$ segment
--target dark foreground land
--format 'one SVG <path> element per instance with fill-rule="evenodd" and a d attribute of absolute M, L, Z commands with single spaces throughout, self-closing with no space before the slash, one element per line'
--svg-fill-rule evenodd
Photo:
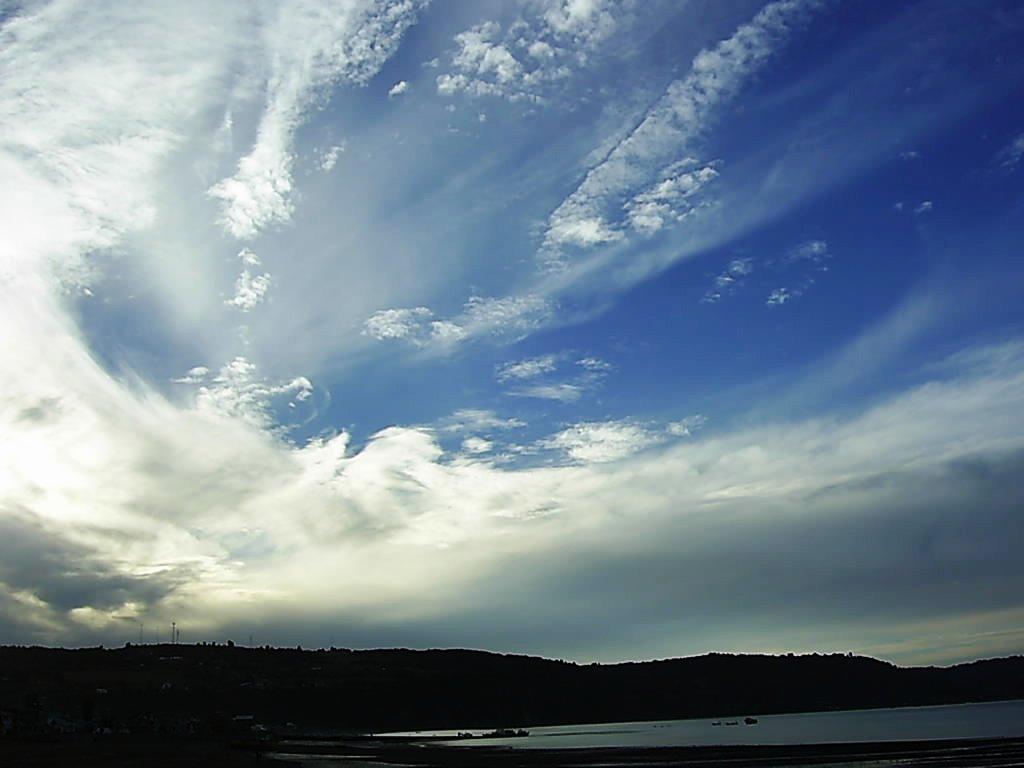
<path fill-rule="evenodd" d="M 0 736 L 93 733 L 211 737 L 247 732 L 285 735 L 315 731 L 347 734 L 440 728 L 485 728 L 686 718 L 939 704 L 1024 698 L 1024 656 L 994 659 L 949 667 L 903 668 L 870 658 L 845 655 L 764 656 L 719 654 L 641 663 L 586 665 L 531 657 L 456 650 L 316 650 L 249 648 L 224 645 L 145 645 L 111 649 L 63 649 L 0 647 Z"/>
<path fill-rule="evenodd" d="M 1024 740 L 1002 740 L 772 746 L 627 748 L 554 750 L 516 750 L 486 747 L 456 747 L 391 740 L 364 739 L 310 742 L 300 740 L 241 743 L 155 739 L 85 739 L 68 737 L 46 741 L 0 741 L 0 764 L 6 768 L 49 768 L 81 766 L 145 766 L 155 768 L 196 768 L 221 765 L 225 768 L 273 768 L 405 766 L 411 768 L 593 768 L 664 766 L 684 766 L 688 768 L 734 768 L 816 766 L 835 768 L 991 768 L 1024 765 Z"/>
<path fill-rule="evenodd" d="M 902 668 L 874 659 L 849 655 L 757 656 L 712 655 L 662 661 L 605 665 L 584 665 L 538 658 L 467 651 L 261 649 L 209 644 L 128 646 L 118 649 L 0 648 L 0 768 L 67 766 L 319 766 L 412 766 L 520 768 L 555 766 L 860 766 L 1024 766 L 1024 739 L 972 741 L 829 745 L 515 750 L 489 746 L 361 736 L 386 731 L 506 727 L 710 717 L 1024 699 L 1024 657 L 986 660 L 947 668 Z"/>

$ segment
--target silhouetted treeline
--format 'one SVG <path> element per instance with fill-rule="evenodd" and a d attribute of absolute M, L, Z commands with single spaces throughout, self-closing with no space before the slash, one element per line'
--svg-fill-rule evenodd
<path fill-rule="evenodd" d="M 760 656 L 715 654 L 672 660 L 604 665 L 585 665 L 530 657 L 457 650 L 300 650 L 199 645 L 145 645 L 113 650 L 0 647 L 0 715 L 11 728 L 53 728 L 62 723 L 121 731 L 205 732 L 229 729 L 238 722 L 304 729 L 372 731 L 621 721 L 947 703 L 1024 698 L 1024 656 L 987 660 L 946 668 L 903 668 L 870 658 L 845 655 Z"/>

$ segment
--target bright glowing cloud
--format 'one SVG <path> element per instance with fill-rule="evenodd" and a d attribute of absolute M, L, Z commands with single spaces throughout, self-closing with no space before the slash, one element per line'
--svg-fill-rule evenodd
<path fill-rule="evenodd" d="M 411 0 L 125 3 L 39 1 L 0 13 L 0 327 L 0 642 L 114 643 L 134 638 L 137 625 L 177 621 L 193 639 L 219 639 L 255 626 L 268 643 L 485 647 L 598 660 L 730 649 L 869 650 L 907 662 L 926 658 L 914 633 L 942 626 L 945 645 L 927 650 L 929 661 L 1023 649 L 1004 629 L 1021 611 L 1021 474 L 1024 469 L 1024 349 L 1020 338 L 1020 119 L 1008 106 L 1023 83 L 1020 24 L 998 24 L 973 8 L 886 7 L 846 28 L 830 3 L 810 0 L 692 4 L 554 0 L 452 8 Z"/>

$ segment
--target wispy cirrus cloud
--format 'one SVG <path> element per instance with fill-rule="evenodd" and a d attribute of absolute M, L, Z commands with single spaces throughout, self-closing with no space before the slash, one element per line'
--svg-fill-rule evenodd
<path fill-rule="evenodd" d="M 580 359 L 576 361 L 576 365 L 592 373 L 600 374 L 610 372 L 614 367 L 612 364 L 600 358 L 589 356 Z"/>
<path fill-rule="evenodd" d="M 506 393 L 512 396 L 556 401 L 564 403 L 570 403 L 578 401 L 586 391 L 586 387 L 581 384 L 565 382 L 552 382 L 527 385 L 514 388 Z"/>
<path fill-rule="evenodd" d="M 423 6 L 409 2 L 182 3 L 172 6 L 33 3 L 0 21 L 0 322 L 7 331 L 0 355 L 0 630 L 7 642 L 121 643 L 128 627 L 177 619 L 193 637 L 219 638 L 255 623 L 268 642 L 327 642 L 312 625 L 348 644 L 471 645 L 590 658 L 771 646 L 782 626 L 808 648 L 866 642 L 871 632 L 976 631 L 1019 616 L 1020 559 L 1006 543 L 1019 540 L 1024 365 L 1019 343 L 973 348 L 933 366 L 912 369 L 861 396 L 786 419 L 778 409 L 746 419 L 747 402 L 705 424 L 695 386 L 651 373 L 649 399 L 631 365 L 644 354 L 630 323 L 601 326 L 580 296 L 590 290 L 608 307 L 647 274 L 648 249 L 692 255 L 709 240 L 672 241 L 670 229 L 745 211 L 715 203 L 745 173 L 768 202 L 791 167 L 700 160 L 699 146 L 726 106 L 781 47 L 814 3 L 776 2 L 701 55 L 650 110 L 626 108 L 612 83 L 565 102 L 580 127 L 599 109 L 623 125 L 599 127 L 593 151 L 578 158 L 525 121 L 509 130 L 506 105 L 489 106 L 477 158 L 470 140 L 447 144 L 445 101 L 415 78 L 431 28 L 394 70 L 382 68 Z M 616 44 L 627 24 L 622 4 L 553 2 L 528 6 L 529 30 L 504 21 L 464 74 L 482 82 L 500 82 L 503 46 L 518 64 L 501 95 L 554 93 Z M 940 301 L 847 345 L 835 359 L 810 360 L 794 398 L 837 389 L 916 343 Z M 621 260 L 630 272 L 612 275 L 598 257 L 575 272 L 540 271 L 531 257 L 571 189 L 585 189 L 594 207 L 565 208 L 566 256 L 584 255 L 587 244 L 644 244 Z M 828 262 L 832 246 L 797 231 L 790 251 L 754 252 L 754 271 L 718 266 L 723 288 L 769 275 L 791 288 Z M 563 321 L 582 323 L 544 336 L 558 351 L 494 366 L 496 350 L 464 344 L 478 338 L 508 343 Z M 641 641 L 613 615 L 667 628 Z M 412 359 L 392 381 L 379 360 L 398 351 Z M 807 138 L 772 129 L 772 138 L 805 151 Z M 333 388 L 336 412 L 306 425 Z M 748 146 L 775 159 L 781 145 L 758 137 Z M 735 586 L 755 582 L 759 617 Z M 649 414 L 670 392 L 672 421 Z M 385 98 L 399 75 L 410 79 L 402 98 Z M 532 85 L 530 70 L 571 73 Z M 302 213 L 303 225 L 283 235 L 272 231 Z M 888 162 L 909 138 L 878 148 Z M 440 49 L 437 73 L 458 74 Z M 619 369 L 629 373 L 629 392 L 614 389 Z M 658 68 L 651 83 L 676 76 Z"/>
<path fill-rule="evenodd" d="M 819 263 L 830 257 L 828 244 L 825 240 L 817 239 L 805 242 L 791 249 L 787 254 L 785 260 L 788 263 L 798 263 L 802 262 Z"/>
<path fill-rule="evenodd" d="M 498 366 L 496 370 L 496 377 L 499 382 L 506 382 L 512 380 L 530 379 L 544 374 L 553 372 L 557 367 L 557 361 L 556 356 L 551 354 L 505 363 Z"/>
<path fill-rule="evenodd" d="M 505 393 L 514 397 L 548 400 L 569 403 L 579 401 L 584 395 L 598 387 L 614 366 L 597 357 L 585 357 L 574 362 L 575 370 L 560 374 L 560 362 L 565 360 L 566 352 L 559 355 L 551 354 L 500 364 L 496 370 L 496 378 L 500 383 L 516 384 Z"/>
<path fill-rule="evenodd" d="M 441 420 L 441 430 L 451 432 L 466 432 L 473 431 L 487 433 L 512 429 L 516 429 L 526 426 L 525 422 L 513 417 L 506 418 L 498 415 L 495 411 L 488 409 L 475 409 L 467 408 L 458 410 Z"/>
<path fill-rule="evenodd" d="M 720 301 L 724 297 L 733 293 L 742 284 L 743 278 L 752 273 L 754 269 L 752 258 L 738 258 L 730 261 L 725 270 L 714 279 L 712 287 L 707 290 L 702 298 L 703 303 L 714 303 Z"/>
<path fill-rule="evenodd" d="M 827 242 L 821 238 L 802 242 L 789 249 L 781 256 L 761 259 L 757 265 L 760 272 L 775 281 L 786 280 L 791 285 L 772 288 L 764 304 L 771 307 L 779 306 L 803 295 L 814 285 L 821 274 L 829 270 L 828 262 L 834 257 Z M 715 303 L 735 293 L 755 271 L 755 261 L 750 256 L 731 260 L 724 271 L 717 276 L 702 298 L 702 303 Z"/>
<path fill-rule="evenodd" d="M 490 452 L 495 444 L 491 441 L 474 435 L 463 440 L 461 446 L 463 450 L 467 453 L 475 455 L 484 454 Z"/>
<path fill-rule="evenodd" d="M 364 333 L 378 340 L 406 339 L 415 340 L 419 339 L 426 325 L 434 315 L 428 307 L 414 307 L 412 308 L 387 309 L 377 311 L 364 322 Z"/>
<path fill-rule="evenodd" d="M 802 290 L 794 288 L 780 287 L 771 291 L 766 300 L 765 304 L 770 307 L 783 305 L 802 295 Z"/>
<path fill-rule="evenodd" d="M 90 268 L 84 257 L 85 252 L 111 247 L 125 232 L 141 230 L 153 221 L 156 208 L 156 179 L 164 161 L 202 121 L 201 116 L 226 96 L 221 80 L 233 56 L 243 49 L 252 30 L 240 7 L 228 4 L 209 10 L 209 26 L 193 27 L 187 4 L 180 13 L 160 8 L 144 13 L 125 7 L 77 9 L 66 3 L 26 7 L 6 18 L 0 31 L 0 65 L 5 73 L 0 86 L 0 117 L 4 138 L 0 161 L 6 179 L 23 193 L 7 198 L 3 213 L 5 263 L 33 271 L 44 259 L 70 281 L 88 281 Z"/>
<path fill-rule="evenodd" d="M 640 424 L 625 420 L 599 422 L 585 422 L 573 425 L 547 438 L 541 442 L 542 447 L 559 452 L 569 459 L 583 463 L 601 463 L 619 460 L 664 441 L 664 436 Z"/>
<path fill-rule="evenodd" d="M 642 227 L 652 227 L 656 218 L 644 219 L 642 213 L 659 204 L 658 189 L 682 187 L 673 193 L 691 195 L 716 175 L 713 166 L 706 166 L 682 183 L 672 176 L 673 165 L 709 127 L 717 108 L 737 93 L 751 75 L 784 44 L 791 30 L 821 3 L 801 0 L 780 0 L 768 4 L 749 22 L 740 26 L 730 38 L 697 54 L 689 76 L 671 83 L 657 103 L 648 112 L 638 126 L 608 153 L 607 158 L 590 170 L 576 189 L 551 214 L 544 237 L 543 259 L 556 262 L 565 247 L 587 248 L 623 239 L 624 235 L 622 208 L 640 212 Z M 665 220 L 660 213 L 656 217 L 659 229 Z"/>
<path fill-rule="evenodd" d="M 472 595 L 462 606 L 468 639 L 498 592 L 491 579 L 526 556 L 544 577 L 557 573 L 562 559 L 544 556 L 589 541 L 618 541 L 617 555 L 635 574 L 616 600 L 648 594 L 651 616 L 671 616 L 679 610 L 677 599 L 654 588 L 663 578 L 643 565 L 657 561 L 674 570 L 704 555 L 749 572 L 769 593 L 786 595 L 770 610 L 786 610 L 790 627 L 802 627 L 826 605 L 828 590 L 806 603 L 791 601 L 785 572 L 751 564 L 749 541 L 736 560 L 725 545 L 693 548 L 694 537 L 715 536 L 706 520 L 754 523 L 767 510 L 788 510 L 824 525 L 847 525 L 863 534 L 818 537 L 816 556 L 826 551 L 832 572 L 850 575 L 848 599 L 878 602 L 872 586 L 853 579 L 869 551 L 886 576 L 925 567 L 904 557 L 908 541 L 933 541 L 935 514 L 953 521 L 974 493 L 1000 496 L 1013 488 L 1011 459 L 1024 448 L 1024 359 L 1019 342 L 952 359 L 913 389 L 874 401 L 847 415 L 696 434 L 697 419 L 662 425 L 628 419 L 578 422 L 538 440 L 554 464 L 520 468 L 488 459 L 498 448 L 489 437 L 467 433 L 461 458 L 446 454 L 431 430 L 403 426 L 382 430 L 355 452 L 346 433 L 293 446 L 238 411 L 260 413 L 269 387 L 296 398 L 304 384 L 262 384 L 243 360 L 216 374 L 208 388 L 232 391 L 194 409 L 176 409 L 153 392 L 131 393 L 114 383 L 67 336 L 48 334 L 67 353 L 58 364 L 36 363 L 30 388 L 14 377 L 0 400 L 6 438 L 0 446 L 3 510 L 22 509 L 22 524 L 5 538 L 19 551 L 73 558 L 92 591 L 72 601 L 63 596 L 60 572 L 31 574 L 0 558 L 17 575 L 4 577 L 3 599 L 21 606 L 6 615 L 11 636 L 39 641 L 70 635 L 98 640 L 123 637 L 119 616 L 154 622 L 173 616 L 196 633 L 227 631 L 249 619 L 252 600 L 294 618 L 340 615 L 384 634 L 395 631 L 374 607 L 383 600 L 407 632 L 438 615 L 437 591 Z M 958 552 L 982 555 L 1005 579 L 1016 573 L 987 531 L 1012 532 L 1016 517 L 967 504 L 978 526 L 958 526 Z M 899 552 L 877 552 L 878 530 L 892 520 L 868 525 L 864 515 L 911 500 L 899 517 L 905 527 Z M 483 409 L 452 414 L 452 432 L 515 429 L 522 423 Z M 718 616 L 725 591 L 706 598 L 686 597 L 690 615 Z M 885 606 L 894 616 L 921 605 L 890 585 Z M 618 577 L 611 564 L 588 556 L 588 585 Z M 807 546 L 787 551 L 787 572 L 814 570 Z M 763 563 L 777 562 L 777 540 L 768 535 Z M 947 582 L 920 575 L 915 584 L 934 584 L 939 601 Z M 991 606 L 1011 606 L 1011 597 L 988 591 Z M 540 585 L 521 584 L 516 597 L 542 594 Z M 605 621 L 604 617 L 580 617 L 576 632 Z M 290 638 L 285 628 L 267 628 L 267 638 Z M 580 647 L 581 654 L 614 653 L 613 648 Z M 538 636 L 534 650 L 550 647 Z M 53 391 L 60 405 L 44 400 Z"/>
<path fill-rule="evenodd" d="M 998 165 L 1003 169 L 1007 171 L 1015 170 L 1019 165 L 1024 156 L 1024 132 L 1013 139 L 997 153 L 995 160 Z"/>
<path fill-rule="evenodd" d="M 419 347 L 431 347 L 442 352 L 470 339 L 489 336 L 500 339 L 515 339 L 522 338 L 551 320 L 556 303 L 536 294 L 522 294 L 503 297 L 471 296 L 463 306 L 462 312 L 444 320 L 435 319 L 433 311 L 426 307 L 389 309 L 377 311 L 364 321 L 364 333 L 378 340 L 405 340 Z"/>
<path fill-rule="evenodd" d="M 814 286 L 821 274 L 827 272 L 829 268 L 828 263 L 833 257 L 827 242 L 821 238 L 804 242 L 790 249 L 782 259 L 774 266 L 788 275 L 793 282 L 790 286 L 777 287 L 771 291 L 765 301 L 766 306 L 773 307 L 780 306 L 804 295 Z"/>
<path fill-rule="evenodd" d="M 250 240 L 265 228 L 289 221 L 293 212 L 293 140 L 296 131 L 328 87 L 341 82 L 363 85 L 375 74 L 396 49 L 406 29 L 413 24 L 424 3 L 417 0 L 397 0 L 385 3 L 355 2 L 335 6 L 312 0 L 291 0 L 276 8 L 266 8 L 261 30 L 266 44 L 264 55 L 266 99 L 254 146 L 239 162 L 235 174 L 210 187 L 209 195 L 222 203 L 222 226 L 237 239 Z"/>

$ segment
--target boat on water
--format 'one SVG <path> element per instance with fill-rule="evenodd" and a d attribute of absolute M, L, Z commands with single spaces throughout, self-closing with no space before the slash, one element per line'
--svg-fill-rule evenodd
<path fill-rule="evenodd" d="M 753 717 L 744 717 L 744 723 L 747 725 L 754 725 L 758 723 L 758 719 Z"/>

